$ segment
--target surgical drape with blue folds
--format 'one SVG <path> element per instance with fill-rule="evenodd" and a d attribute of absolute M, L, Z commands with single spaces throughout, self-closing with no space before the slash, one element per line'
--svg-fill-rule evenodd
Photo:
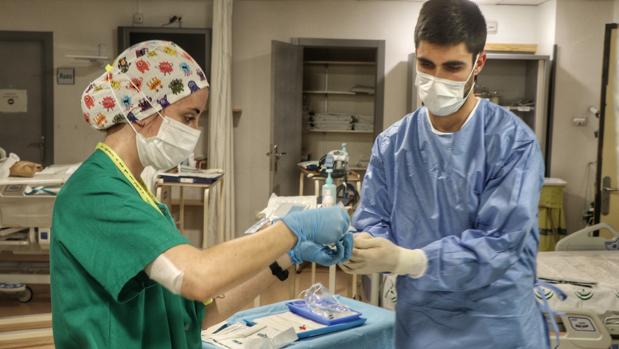
<path fill-rule="evenodd" d="M 428 257 L 427 273 L 418 279 L 400 275 L 397 282 L 398 300 L 396 307 L 396 347 L 409 349 L 456 348 L 520 348 L 543 349 L 548 347 L 545 322 L 536 302 L 533 290 L 536 276 L 536 256 L 539 239 L 537 216 L 539 195 L 543 182 L 544 165 L 539 147 L 530 128 L 512 113 L 483 99 L 467 122 L 458 132 L 447 134 L 433 132 L 426 109 L 422 108 L 404 118 L 383 132 L 375 141 L 369 166 L 364 180 L 361 203 L 354 217 L 355 228 L 392 241 L 402 247 L 413 249 L 421 248 Z"/>

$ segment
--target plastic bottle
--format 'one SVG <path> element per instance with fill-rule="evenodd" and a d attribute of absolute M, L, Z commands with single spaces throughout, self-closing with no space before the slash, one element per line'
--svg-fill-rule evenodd
<path fill-rule="evenodd" d="M 322 207 L 329 207 L 335 205 L 336 201 L 336 186 L 334 185 L 332 177 L 331 178 L 332 169 L 327 169 L 327 178 L 324 185 L 322 187 Z"/>
<path fill-rule="evenodd" d="M 347 143 L 342 143 L 341 146 L 341 152 L 344 153 L 345 161 L 345 168 L 347 171 L 349 160 L 350 162 L 349 154 L 347 150 Z"/>

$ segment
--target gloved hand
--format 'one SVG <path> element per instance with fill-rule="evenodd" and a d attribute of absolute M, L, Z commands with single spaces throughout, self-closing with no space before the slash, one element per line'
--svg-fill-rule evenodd
<path fill-rule="evenodd" d="M 304 261 L 309 262 L 314 262 L 324 266 L 328 266 L 344 262 L 350 259 L 352 254 L 353 240 L 353 235 L 350 233 L 346 233 L 342 239 L 335 243 L 335 249 L 328 246 L 319 245 L 311 241 L 304 241 L 299 244 L 288 253 L 291 259 L 294 264 L 299 264 Z"/>
<path fill-rule="evenodd" d="M 382 272 L 387 272 L 399 275 L 409 275 L 414 278 L 418 278 L 424 275 L 427 268 L 427 258 L 424 251 L 417 249 L 408 249 L 400 247 L 394 244 L 389 240 L 380 237 L 376 238 L 367 233 L 355 234 L 352 257 L 348 262 L 339 265 L 346 273 L 363 274 L 368 274 Z"/>
<path fill-rule="evenodd" d="M 294 212 L 281 219 L 286 225 L 297 237 L 297 242 L 295 248 L 305 241 L 310 241 L 322 246 L 335 243 L 342 239 L 349 227 L 350 223 L 350 219 L 346 211 L 336 206 L 335 207 L 323 208 Z"/>

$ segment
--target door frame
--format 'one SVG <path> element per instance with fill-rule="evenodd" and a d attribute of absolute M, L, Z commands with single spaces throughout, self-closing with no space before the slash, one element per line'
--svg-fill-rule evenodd
<path fill-rule="evenodd" d="M 295 164 L 300 160 L 301 148 L 302 118 L 303 80 L 303 48 L 292 43 L 276 40 L 271 40 L 271 83 L 270 130 L 270 136 L 269 149 L 266 155 L 269 156 L 269 192 L 279 195 L 296 195 L 296 191 L 286 191 L 286 185 L 283 190 L 276 183 L 276 177 L 283 171 L 278 158 L 282 154 L 287 156 L 286 161 L 298 154 Z M 280 153 L 280 144 L 276 130 L 276 123 L 277 125 L 276 115 L 282 115 L 279 111 L 276 93 L 278 78 L 276 71 L 277 65 L 274 56 L 274 45 L 280 45 L 289 49 L 295 50 L 296 60 L 295 75 L 293 81 L 298 94 L 294 98 L 295 103 L 298 103 L 295 108 L 298 113 L 295 119 L 285 118 L 288 120 L 294 120 L 298 127 L 299 137 L 297 147 L 299 149 L 283 149 L 285 153 Z M 296 180 L 291 179 L 293 183 L 297 184 Z"/>
<path fill-rule="evenodd" d="M 384 130 L 384 90 L 385 68 L 385 52 L 386 40 L 343 39 L 334 38 L 330 39 L 298 37 L 291 39 L 291 42 L 303 48 L 330 47 L 370 48 L 376 49 L 376 73 L 374 117 L 374 137 L 376 137 Z"/>
<path fill-rule="evenodd" d="M 374 95 L 375 100 L 374 105 L 374 137 L 378 136 L 383 129 L 384 111 L 385 45 L 385 40 L 336 39 L 336 38 L 331 39 L 299 37 L 291 38 L 290 42 L 281 42 L 295 46 L 301 51 L 299 66 L 300 65 L 299 75 L 298 79 L 301 84 L 301 90 L 298 98 L 303 99 L 302 83 L 303 77 L 303 71 L 304 49 L 309 48 L 347 48 L 374 49 L 376 53 L 376 62 L 375 85 L 376 91 Z M 273 119 L 274 115 L 275 96 L 272 91 L 271 99 L 271 138 L 268 156 L 273 152 L 273 145 L 276 144 L 274 137 L 274 123 Z M 269 169 L 270 177 L 270 191 L 273 191 L 275 185 L 273 179 L 273 159 L 271 156 Z M 274 86 L 273 71 L 274 73 L 273 58 L 271 56 L 271 70 L 272 90 Z M 299 144 L 301 143 L 301 139 L 299 139 Z M 298 111 L 301 112 L 301 107 Z"/>
<path fill-rule="evenodd" d="M 53 32 L 17 31 L 0 31 L 0 41 L 39 41 L 42 45 L 42 69 L 43 73 L 42 80 L 42 108 L 43 112 L 42 119 L 42 130 L 41 134 L 45 137 L 43 157 L 42 161 L 44 166 L 51 165 L 54 160 L 54 79 L 53 50 Z"/>
<path fill-rule="evenodd" d="M 597 163 L 596 170 L 595 190 L 594 213 L 594 223 L 596 224 L 600 222 L 601 216 L 601 197 L 603 152 L 604 134 L 604 130 L 606 111 L 606 97 L 609 78 L 609 73 L 611 42 L 611 37 L 612 31 L 617 29 L 619 26 L 617 23 L 610 23 L 605 26 L 603 57 L 601 90 L 600 101 L 600 107 L 598 135 Z"/>

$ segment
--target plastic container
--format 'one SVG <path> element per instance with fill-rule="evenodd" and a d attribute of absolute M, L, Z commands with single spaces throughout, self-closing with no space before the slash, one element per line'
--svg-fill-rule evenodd
<path fill-rule="evenodd" d="M 341 152 L 345 153 L 344 154 L 345 160 L 345 164 L 346 170 L 348 169 L 348 165 L 350 160 L 349 154 L 347 150 L 347 143 L 342 143 L 341 146 Z"/>
<path fill-rule="evenodd" d="M 311 311 L 304 300 L 299 300 L 297 301 L 287 302 L 286 304 L 291 312 L 303 317 L 325 325 L 330 326 L 354 321 L 358 320 L 362 314 L 359 312 L 346 307 L 347 311 L 339 316 L 331 318 L 326 318 L 315 313 Z"/>
<path fill-rule="evenodd" d="M 332 179 L 331 174 L 333 170 L 331 169 L 327 169 L 327 178 L 324 185 L 322 187 L 322 207 L 329 207 L 335 205 L 336 201 L 337 188 L 334 184 Z"/>

